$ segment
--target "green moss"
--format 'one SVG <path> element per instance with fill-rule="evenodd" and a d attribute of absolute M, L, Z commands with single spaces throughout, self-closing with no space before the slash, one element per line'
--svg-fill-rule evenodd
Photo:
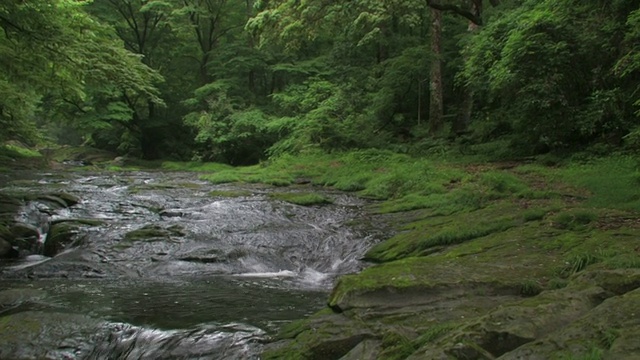
<path fill-rule="evenodd" d="M 597 212 L 591 210 L 583 209 L 571 209 L 573 210 L 565 211 L 561 212 L 553 216 L 551 220 L 553 221 L 554 226 L 558 228 L 563 229 L 575 230 L 580 229 L 594 221 L 598 218 Z"/>
<path fill-rule="evenodd" d="M 218 172 L 233 169 L 229 165 L 217 163 L 190 162 L 182 162 L 166 161 L 161 164 L 161 168 L 166 170 L 179 171 L 209 172 Z"/>
<path fill-rule="evenodd" d="M 481 174 L 480 176 L 479 183 L 500 194 L 515 194 L 522 193 L 529 190 L 529 188 L 523 180 L 511 173 L 504 171 L 488 171 Z"/>
<path fill-rule="evenodd" d="M 42 154 L 36 150 L 28 148 L 29 147 L 22 146 L 17 143 L 13 143 L 11 144 L 6 144 L 2 145 L 3 149 L 7 152 L 11 153 L 15 156 L 23 157 L 27 158 L 32 157 L 42 157 Z"/>
<path fill-rule="evenodd" d="M 489 235 L 497 232 L 501 232 L 518 225 L 518 220 L 512 215 L 504 215 L 514 211 L 511 204 L 502 204 L 473 212 L 460 214 L 452 218 L 431 217 L 411 223 L 404 227 L 404 231 L 388 240 L 374 246 L 366 254 L 366 259 L 377 262 L 386 262 L 408 257 L 426 255 L 430 253 L 430 248 L 453 245 Z"/>
<path fill-rule="evenodd" d="M 200 176 L 201 179 L 208 181 L 214 184 L 218 184 L 238 182 L 241 180 L 241 177 L 236 173 L 232 171 L 225 171 L 227 170 L 219 172 Z"/>
<path fill-rule="evenodd" d="M 383 348 L 378 358 L 381 360 L 401 360 L 406 358 L 414 352 L 417 348 L 416 344 L 408 337 L 400 332 L 389 330 L 383 335 L 381 347 Z"/>
<path fill-rule="evenodd" d="M 581 354 L 577 354 L 570 352 L 561 352 L 557 354 L 554 358 L 554 360 L 602 360 L 604 351 L 596 345 L 591 345 L 589 349 L 585 353 Z"/>
<path fill-rule="evenodd" d="M 270 193 L 269 196 L 274 199 L 280 200 L 299 205 L 306 206 L 327 204 L 332 202 L 330 199 L 322 195 L 314 193 Z"/>
<path fill-rule="evenodd" d="M 525 211 L 524 211 L 522 215 L 524 221 L 533 221 L 542 220 L 544 217 L 549 211 L 548 209 L 530 209 Z"/>

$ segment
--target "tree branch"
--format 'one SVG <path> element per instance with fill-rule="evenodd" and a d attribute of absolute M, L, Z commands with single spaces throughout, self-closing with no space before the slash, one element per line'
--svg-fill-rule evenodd
<path fill-rule="evenodd" d="M 477 25 L 482 25 L 482 19 L 471 12 L 463 9 L 458 6 L 454 5 L 446 5 L 438 3 L 437 0 L 426 0 L 428 6 L 434 9 L 442 11 L 447 11 L 452 12 L 465 18 Z"/>

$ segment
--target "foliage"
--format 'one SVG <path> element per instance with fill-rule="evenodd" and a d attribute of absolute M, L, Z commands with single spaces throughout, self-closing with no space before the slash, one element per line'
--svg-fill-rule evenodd
<path fill-rule="evenodd" d="M 508 11 L 491 23 L 468 44 L 464 74 L 470 85 L 484 93 L 489 121 L 507 123 L 513 133 L 514 145 L 533 151 L 544 149 L 559 149 L 582 144 L 597 139 L 618 140 L 630 130 L 634 121 L 627 94 L 630 86 L 625 80 L 617 80 L 611 75 L 615 68 L 621 68 L 615 47 L 626 30 L 621 19 L 628 15 L 629 6 L 613 2 L 597 9 L 594 4 L 570 0 L 557 1 L 527 1 L 521 7 Z"/>
<path fill-rule="evenodd" d="M 43 115 L 50 118 L 73 117 L 81 113 L 88 122 L 83 124 L 83 120 L 76 124 L 77 128 L 89 127 L 104 128 L 103 123 L 111 120 L 126 121 L 131 119 L 130 113 L 121 110 L 120 97 L 140 97 L 156 103 L 161 103 L 155 86 L 161 79 L 157 74 L 142 63 L 140 58 L 124 49 L 121 42 L 116 39 L 111 29 L 102 25 L 83 12 L 84 2 L 75 2 L 63 0 L 38 0 L 25 3 L 10 2 L 0 6 L 0 25 L 4 31 L 0 38 L 2 73 L 0 80 L 1 115 L 0 122 L 9 131 L 3 132 L 3 136 L 17 138 L 29 142 L 38 141 L 38 134 L 34 127 Z M 100 97 L 104 106 L 100 109 L 91 105 Z"/>

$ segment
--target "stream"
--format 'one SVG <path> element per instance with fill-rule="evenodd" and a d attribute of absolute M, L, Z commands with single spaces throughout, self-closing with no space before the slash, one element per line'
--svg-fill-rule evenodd
<path fill-rule="evenodd" d="M 360 271 L 365 265 L 358 259 L 385 233 L 382 224 L 364 214 L 365 201 L 352 196 L 306 185 L 281 188 L 246 184 L 236 185 L 214 185 L 198 180 L 197 174 L 173 172 L 141 172 L 101 173 L 61 172 L 24 174 L 0 185 L 0 191 L 9 194 L 46 194 L 62 192 L 76 196 L 81 202 L 69 207 L 51 206 L 51 199 L 32 200 L 22 207 L 15 220 L 38 230 L 39 237 L 32 252 L 22 252 L 20 258 L 0 260 L 0 359 L 258 359 L 263 345 L 285 324 L 313 313 L 322 308 L 338 275 Z M 304 207 L 272 199 L 270 192 L 318 191 L 333 201 L 330 205 Z M 48 232 L 56 224 L 74 224 L 71 241 L 48 257 L 41 254 L 47 248 Z"/>

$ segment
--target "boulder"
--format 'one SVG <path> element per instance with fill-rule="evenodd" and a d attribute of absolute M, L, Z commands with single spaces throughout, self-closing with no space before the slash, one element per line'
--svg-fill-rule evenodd
<path fill-rule="evenodd" d="M 34 226 L 29 224 L 23 223 L 14 223 L 9 230 L 10 232 L 10 238 L 9 240 L 13 246 L 15 246 L 21 249 L 33 252 L 37 250 L 38 246 L 39 246 L 38 241 L 40 237 L 40 233 L 38 229 Z"/>
<path fill-rule="evenodd" d="M 43 255 L 51 257 L 58 253 L 73 243 L 75 236 L 78 233 L 79 225 L 73 222 L 64 222 L 60 223 L 52 224 L 46 240 L 44 244 Z"/>
<path fill-rule="evenodd" d="M 67 208 L 75 205 L 79 203 L 80 199 L 73 195 L 66 193 L 54 193 L 50 194 L 38 195 L 35 199 L 44 202 L 50 205 L 53 209 Z"/>
<path fill-rule="evenodd" d="M 613 360 L 630 359 L 640 359 L 640 343 L 638 339 L 640 335 L 640 288 L 622 295 L 610 298 L 576 321 L 563 328 L 551 331 L 547 335 L 536 341 L 525 345 L 498 358 L 502 360 L 533 359 L 531 360 L 558 358 L 593 358 L 594 353 L 601 354 L 596 358 Z"/>
<path fill-rule="evenodd" d="M 15 250 L 10 242 L 0 237 L 0 258 L 14 258 L 18 256 L 18 254 L 17 250 Z"/>

